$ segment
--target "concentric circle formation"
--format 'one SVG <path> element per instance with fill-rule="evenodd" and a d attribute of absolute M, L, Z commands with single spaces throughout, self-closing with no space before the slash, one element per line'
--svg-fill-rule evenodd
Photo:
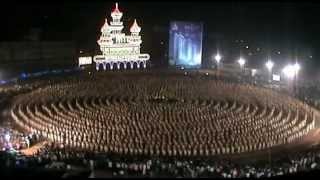
<path fill-rule="evenodd" d="M 144 73 L 136 74 L 113 74 L 104 73 L 92 76 L 66 77 L 61 80 L 49 81 L 36 90 L 19 96 L 14 101 L 14 105 L 11 111 L 11 115 L 15 122 L 26 130 L 41 134 L 54 142 L 61 143 L 67 146 L 84 150 L 108 152 L 120 154 L 137 155 L 186 156 L 209 156 L 223 154 L 232 154 L 260 150 L 277 145 L 289 143 L 302 137 L 315 127 L 315 119 L 311 108 L 297 100 L 270 90 L 247 85 L 242 85 L 207 79 L 167 74 L 162 76 Z"/>

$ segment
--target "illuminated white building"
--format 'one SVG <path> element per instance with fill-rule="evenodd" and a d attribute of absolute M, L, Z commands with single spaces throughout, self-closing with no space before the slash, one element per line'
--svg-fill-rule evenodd
<path fill-rule="evenodd" d="M 140 45 L 142 42 L 141 37 L 139 34 L 141 30 L 135 19 L 130 29 L 130 35 L 125 35 L 122 31 L 124 27 L 122 22 L 120 21 L 123 14 L 118 8 L 117 2 L 115 8 L 111 14 L 112 20 L 109 26 L 107 19 L 101 30 L 102 34 L 98 42 L 102 55 L 94 56 L 94 61 L 96 64 L 96 68 L 98 71 L 102 67 L 104 70 L 117 68 L 118 69 L 122 68 L 127 69 L 127 67 L 133 69 L 135 65 L 138 68 L 142 67 L 146 69 L 147 62 L 150 58 L 149 54 L 140 54 Z"/>

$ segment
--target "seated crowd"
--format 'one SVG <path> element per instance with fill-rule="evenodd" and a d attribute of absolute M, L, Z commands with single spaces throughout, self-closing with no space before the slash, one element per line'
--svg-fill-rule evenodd
<path fill-rule="evenodd" d="M 32 90 L 14 97 L 10 109 L 10 116 L 15 124 L 24 131 L 49 140 L 51 144 L 33 156 L 36 167 L 50 162 L 61 161 L 67 164 L 91 165 L 93 167 L 106 167 L 112 170 L 113 175 L 125 175 L 131 172 L 136 175 L 157 176 L 161 174 L 172 176 L 194 177 L 209 176 L 225 177 L 272 176 L 286 173 L 285 170 L 263 167 L 248 166 L 248 168 L 242 167 L 223 161 L 173 161 L 165 158 L 202 158 L 253 152 L 287 144 L 299 140 L 311 131 L 317 126 L 315 119 L 319 116 L 317 111 L 308 105 L 289 96 L 271 90 L 244 84 L 208 79 L 201 77 L 179 76 L 167 74 L 160 76 L 156 74 L 135 74 L 131 76 L 124 74 L 98 74 L 91 76 L 74 76 L 40 82 L 33 86 Z M 139 162 L 140 157 L 156 157 L 145 161 Z M 114 156 L 127 157 L 124 159 L 107 159 Z M 288 169 L 293 172 L 298 170 L 292 165 Z"/>
<path fill-rule="evenodd" d="M 51 144 L 47 144 L 32 156 L 16 156 L 10 159 L 9 155 L 0 155 L 3 163 L 1 169 L 9 168 L 14 169 L 20 168 L 31 169 L 37 168 L 39 169 L 58 170 L 63 172 L 64 176 L 68 176 L 73 171 L 90 171 L 94 173 L 100 171 L 108 172 L 108 177 L 205 177 L 228 178 L 261 178 L 293 174 L 300 172 L 307 172 L 311 170 L 320 170 L 320 149 L 319 145 L 314 147 L 310 150 L 298 153 L 290 153 L 280 156 L 275 156 L 271 161 L 263 160 L 256 162 L 240 162 L 222 158 L 218 159 L 212 159 L 208 158 L 204 159 L 191 158 L 179 159 L 172 159 L 156 157 L 151 158 L 135 157 L 128 157 L 113 155 L 108 155 L 95 152 L 79 151 Z"/>

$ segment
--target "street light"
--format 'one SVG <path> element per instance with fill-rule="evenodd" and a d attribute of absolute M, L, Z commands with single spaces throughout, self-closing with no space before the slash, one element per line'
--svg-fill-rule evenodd
<path fill-rule="evenodd" d="M 219 55 L 219 52 L 215 57 L 215 62 L 216 60 L 217 64 L 219 64 L 222 57 Z"/>
<path fill-rule="evenodd" d="M 295 78 L 294 79 L 294 84 L 296 84 L 292 86 L 295 86 L 292 88 L 296 88 L 297 84 L 297 76 L 300 69 L 301 68 L 299 64 L 297 63 L 293 64 L 295 65 L 288 65 L 284 67 L 282 71 L 284 74 L 286 76 L 291 79 Z"/>
<path fill-rule="evenodd" d="M 244 59 L 240 57 L 238 61 L 239 64 L 242 69 L 245 64 L 245 60 Z"/>
<path fill-rule="evenodd" d="M 301 67 L 300 66 L 297 62 L 292 66 L 294 67 L 295 75 L 297 75 Z"/>
<path fill-rule="evenodd" d="M 301 67 L 300 66 L 297 62 L 293 65 L 294 70 L 294 74 L 295 86 L 295 93 L 298 93 L 298 86 L 297 88 L 298 84 L 298 73 Z"/>
<path fill-rule="evenodd" d="M 217 64 L 217 75 L 219 78 L 220 74 L 220 70 L 219 72 L 220 68 L 219 65 L 220 67 L 220 62 L 222 58 L 218 52 L 217 54 L 214 58 Z"/>
<path fill-rule="evenodd" d="M 282 71 L 286 77 L 287 76 L 288 78 L 292 78 L 297 75 L 301 67 L 300 66 L 298 63 L 293 64 L 295 65 L 288 65 L 284 67 Z"/>
<path fill-rule="evenodd" d="M 243 73 L 243 68 L 245 64 L 245 60 L 244 59 L 240 57 L 238 61 L 239 64 L 241 69 L 241 73 Z M 239 77 L 240 79 L 238 80 L 242 79 L 241 74 Z"/>
<path fill-rule="evenodd" d="M 274 63 L 270 60 L 269 59 L 266 63 L 266 65 L 267 69 L 271 72 L 274 65 Z"/>
<path fill-rule="evenodd" d="M 296 70 L 294 69 L 297 68 L 293 65 L 286 65 L 282 70 L 282 71 L 285 76 L 289 78 L 293 78 L 295 75 Z"/>
<path fill-rule="evenodd" d="M 269 83 L 271 79 L 272 69 L 274 65 L 274 63 L 270 60 L 269 59 L 266 63 L 266 66 L 268 70 L 269 74 L 269 79 L 268 77 Z"/>

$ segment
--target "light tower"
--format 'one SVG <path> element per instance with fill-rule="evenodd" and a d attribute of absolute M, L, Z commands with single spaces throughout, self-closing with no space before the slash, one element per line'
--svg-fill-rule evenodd
<path fill-rule="evenodd" d="M 111 25 L 118 26 L 120 27 L 118 28 L 122 30 L 123 28 L 123 23 L 120 21 L 123 15 L 123 14 L 118 8 L 118 3 L 115 4 L 115 9 L 111 12 L 111 16 L 113 20 L 111 23 Z"/>
<path fill-rule="evenodd" d="M 110 35 L 110 30 L 109 26 L 110 27 L 108 23 L 107 19 L 106 17 L 104 25 L 102 26 L 101 30 L 102 36 L 101 34 L 100 38 L 97 43 L 99 44 L 100 48 L 100 49 L 105 56 L 105 52 L 104 50 L 105 46 L 111 45 L 112 43 L 112 39 Z"/>
<path fill-rule="evenodd" d="M 243 71 L 244 66 L 246 61 L 244 59 L 240 57 L 238 61 L 238 65 L 239 64 L 242 71 Z"/>
<path fill-rule="evenodd" d="M 102 55 L 98 55 L 94 56 L 94 61 L 96 64 L 96 69 L 99 70 L 102 64 L 104 71 L 110 66 L 110 70 L 123 68 L 125 69 L 129 68 L 134 69 L 135 65 L 138 68 L 142 67 L 146 68 L 147 62 L 150 58 L 150 55 L 145 53 L 141 54 L 140 51 L 140 46 L 142 42 L 140 34 L 141 28 L 137 23 L 137 20 L 135 20 L 130 28 L 130 33 L 131 34 L 127 35 L 121 31 L 124 29 L 123 23 L 121 20 L 123 13 L 119 10 L 118 3 L 116 3 L 114 8 L 111 13 L 112 20 L 108 23 L 107 19 L 105 19 L 105 22 L 101 29 L 101 36 L 98 42 Z"/>
<path fill-rule="evenodd" d="M 293 66 L 295 74 L 294 72 L 295 89 L 295 93 L 298 94 L 299 93 L 298 89 L 299 91 L 298 84 L 298 74 L 300 70 L 301 67 L 300 66 L 297 61 L 296 62 Z"/>
<path fill-rule="evenodd" d="M 282 71 L 285 76 L 290 80 L 293 80 L 292 89 L 293 87 L 293 93 L 296 93 L 297 85 L 297 83 L 298 73 L 301 67 L 300 66 L 297 62 L 294 64 L 290 64 L 284 67 Z"/>
<path fill-rule="evenodd" d="M 114 39 L 115 43 L 121 43 L 121 39 L 125 37 L 125 34 L 122 33 L 123 27 L 124 29 L 123 22 L 121 22 L 121 17 L 122 19 L 123 14 L 118 8 L 118 3 L 116 3 L 115 8 L 111 13 L 112 21 L 110 23 L 110 31 L 112 39 Z"/>
<path fill-rule="evenodd" d="M 142 43 L 141 38 L 141 36 L 139 34 L 141 30 L 141 27 L 138 26 L 136 19 L 134 19 L 134 22 L 130 28 L 131 36 L 131 40 L 130 42 L 136 46 L 133 52 L 135 54 L 140 54 L 140 44 Z M 146 64 L 143 64 L 144 68 L 146 68 Z M 138 68 L 140 67 L 140 64 L 137 64 Z"/>
<path fill-rule="evenodd" d="M 220 62 L 222 58 L 218 52 L 214 58 L 216 62 L 217 68 L 217 75 L 219 79 L 220 73 Z"/>
<path fill-rule="evenodd" d="M 246 62 L 242 57 L 240 57 L 237 62 L 238 62 L 238 63 L 240 66 L 240 71 L 241 71 L 239 75 L 239 80 L 242 80 L 242 77 L 245 72 L 245 70 L 244 66 Z"/>
<path fill-rule="evenodd" d="M 131 43 L 137 45 L 139 48 L 136 49 L 138 50 L 134 52 L 136 53 L 140 53 L 139 51 L 140 49 L 140 45 L 142 42 L 141 40 L 141 36 L 139 34 L 141 30 L 141 29 L 138 25 L 136 19 L 134 19 L 134 22 L 130 28 L 131 36 Z"/>
<path fill-rule="evenodd" d="M 219 53 L 215 56 L 215 60 L 217 63 L 218 66 L 220 62 L 222 57 L 221 57 Z"/>
<path fill-rule="evenodd" d="M 268 72 L 269 76 L 268 81 L 271 82 L 272 71 L 274 64 L 271 60 L 268 60 L 266 63 L 266 67 L 268 70 Z"/>

